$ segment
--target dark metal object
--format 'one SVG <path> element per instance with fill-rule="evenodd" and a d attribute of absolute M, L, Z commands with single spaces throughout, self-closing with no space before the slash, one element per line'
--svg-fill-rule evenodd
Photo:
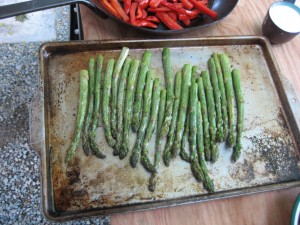
<path fill-rule="evenodd" d="M 300 8 L 290 2 L 274 2 L 270 7 L 264 19 L 262 27 L 263 35 L 267 37 L 272 44 L 281 44 L 285 43 L 289 41 L 295 37 L 300 33 L 300 30 L 299 30 L 295 32 L 289 32 L 280 27 L 273 21 L 271 16 L 270 14 L 270 10 L 272 10 L 272 7 L 277 7 L 284 6 L 293 9 L 300 14 Z M 297 23 L 300 21 L 294 21 L 293 22 Z M 282 18 L 282 20 L 286 19 L 287 18 Z"/>
<path fill-rule="evenodd" d="M 243 37 L 221 37 L 186 39 L 156 40 L 100 41 L 53 43 L 43 44 L 40 49 L 40 72 L 44 97 L 32 103 L 31 130 L 32 147 L 41 155 L 42 198 L 44 215 L 51 220 L 66 220 L 91 216 L 112 214 L 124 212 L 157 208 L 211 200 L 298 186 L 300 185 L 299 161 L 300 138 L 300 105 L 292 87 L 281 76 L 269 43 L 263 37 L 247 36 Z M 239 161 L 235 165 L 230 162 L 231 151 L 223 145 L 219 146 L 220 158 L 213 166 L 208 165 L 209 173 L 214 180 L 216 192 L 210 195 L 193 178 L 189 167 L 179 159 L 172 162 L 173 168 L 182 168 L 175 171 L 166 167 L 160 168 L 158 185 L 154 193 L 147 191 L 149 175 L 141 166 L 135 169 L 131 168 L 127 158 L 120 160 L 112 156 L 112 149 L 106 146 L 101 129 L 97 137 L 98 143 L 108 155 L 106 160 L 100 160 L 95 157 L 86 157 L 79 146 L 73 164 L 66 166 L 64 162 L 64 155 L 69 146 L 75 120 L 78 90 L 78 71 L 87 67 L 88 59 L 100 53 L 107 57 L 117 57 L 123 46 L 130 47 L 130 57 L 140 58 L 145 49 L 151 49 L 153 56 L 151 66 L 159 75 L 162 70 L 161 59 L 161 51 L 163 47 L 170 47 L 173 54 L 172 60 L 175 70 L 180 69 L 183 63 L 197 63 L 200 68 L 205 68 L 207 60 L 213 52 L 226 52 L 229 56 L 233 66 L 241 69 L 243 91 L 245 96 L 245 128 L 243 138 L 243 152 Z M 154 143 L 150 143 L 149 149 L 153 148 Z"/>
<path fill-rule="evenodd" d="M 205 27 L 216 23 L 225 18 L 234 8 L 239 0 L 209 0 L 209 4 L 213 10 L 218 13 L 218 18 L 215 20 L 205 15 L 200 18 L 193 20 L 190 26 L 181 30 L 170 30 L 161 23 L 157 29 L 140 28 L 124 22 L 114 17 L 104 9 L 101 5 L 98 0 L 41 0 L 33 0 L 30 1 L 3 6 L 0 6 L 0 19 L 14 16 L 26 13 L 37 11 L 45 9 L 57 7 L 70 4 L 83 4 L 87 6 L 94 11 L 103 18 L 109 17 L 114 19 L 124 25 L 130 27 L 132 27 L 140 31 L 150 33 L 167 34 L 171 34 L 182 33 L 190 31 L 197 29 L 201 27 Z"/>
<path fill-rule="evenodd" d="M 82 26 L 81 16 L 79 4 L 74 4 L 70 5 L 70 40 L 84 40 L 84 36 Z"/>

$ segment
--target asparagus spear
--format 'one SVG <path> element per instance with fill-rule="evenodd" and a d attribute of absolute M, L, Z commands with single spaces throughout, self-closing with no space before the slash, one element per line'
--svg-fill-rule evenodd
<path fill-rule="evenodd" d="M 90 146 L 93 153 L 99 158 L 105 158 L 106 156 L 100 151 L 95 142 L 95 138 L 96 130 L 98 126 L 99 117 L 100 109 L 100 97 L 101 99 L 100 92 L 100 88 L 102 73 L 103 56 L 101 55 L 99 55 L 97 59 L 96 70 L 95 84 L 94 95 L 94 103 L 92 120 L 91 124 L 90 141 Z"/>
<path fill-rule="evenodd" d="M 190 154 L 185 151 L 185 148 L 189 140 L 190 128 L 189 130 L 190 125 L 189 120 L 189 113 L 188 113 L 185 124 L 186 124 L 184 130 L 183 136 L 182 138 L 180 151 L 179 156 L 180 154 L 181 159 L 187 162 L 190 162 Z"/>
<path fill-rule="evenodd" d="M 66 155 L 65 162 L 67 163 L 74 157 L 81 135 L 82 127 L 84 123 L 84 120 L 86 112 L 88 100 L 88 78 L 89 80 L 88 71 L 86 70 L 81 70 L 80 73 L 80 85 L 79 96 L 78 107 L 77 112 L 76 125 L 73 137 L 71 144 L 71 146 L 68 150 Z"/>
<path fill-rule="evenodd" d="M 209 69 L 211 81 L 213 89 L 215 103 L 216 111 L 216 116 L 217 114 L 216 121 L 216 129 L 217 127 L 216 135 L 216 139 L 219 143 L 220 142 L 224 139 L 223 126 L 222 112 L 221 103 L 221 94 L 218 82 L 218 79 L 216 71 L 216 66 L 213 58 L 210 58 L 208 62 Z"/>
<path fill-rule="evenodd" d="M 169 166 L 171 158 L 171 151 L 174 141 L 174 135 L 176 127 L 176 123 L 179 110 L 180 98 L 181 92 L 182 74 L 180 70 L 178 73 L 177 71 L 175 82 L 175 99 L 173 107 L 172 118 L 172 119 L 169 132 L 168 135 L 167 142 L 165 148 L 163 159 L 166 166 Z"/>
<path fill-rule="evenodd" d="M 173 74 L 171 60 L 171 56 L 170 49 L 168 48 L 164 48 L 162 54 L 164 73 L 166 84 L 166 106 L 164 120 L 163 124 L 161 128 L 160 133 L 161 138 L 163 138 L 168 134 L 170 126 L 172 119 L 172 111 L 173 105 L 174 91 Z"/>
<path fill-rule="evenodd" d="M 180 149 L 181 143 L 182 138 L 184 130 L 184 125 L 186 118 L 188 104 L 189 96 L 189 88 L 191 84 L 191 65 L 189 64 L 185 64 L 183 68 L 183 80 L 181 90 L 180 102 L 180 106 L 178 118 L 176 126 L 175 140 L 174 143 L 172 155 L 175 157 L 178 155 Z"/>
<path fill-rule="evenodd" d="M 189 121 L 187 121 L 189 124 L 190 128 L 189 132 L 190 148 L 190 157 L 191 169 L 195 178 L 199 181 L 203 181 L 203 173 L 198 161 L 197 144 L 197 106 L 198 98 L 197 100 L 198 92 L 197 84 L 194 78 L 193 80 L 190 89 L 189 104 L 190 102 L 189 111 Z"/>
<path fill-rule="evenodd" d="M 154 160 L 154 166 L 155 172 L 152 172 L 151 176 L 149 180 L 149 184 L 148 189 L 153 192 L 155 190 L 157 181 L 157 170 L 159 165 L 160 157 L 160 151 L 162 142 L 162 138 L 160 138 L 159 133 L 160 130 L 163 123 L 165 113 L 166 99 L 166 91 L 164 88 L 161 92 L 160 96 L 160 100 L 158 118 L 157 122 L 156 141 L 156 148 Z"/>
<path fill-rule="evenodd" d="M 204 142 L 203 125 L 203 121 L 201 109 L 201 104 L 199 100 L 197 103 L 197 145 L 198 159 L 200 163 L 200 166 L 202 170 L 203 176 L 203 184 L 204 186 L 207 190 L 210 193 L 214 192 L 214 185 L 212 180 L 209 176 L 208 173 L 204 156 Z"/>
<path fill-rule="evenodd" d="M 122 141 L 123 127 L 123 121 L 124 107 L 125 93 L 125 89 L 126 81 L 130 67 L 131 59 L 129 58 L 127 58 L 124 63 L 119 83 L 118 91 L 117 104 L 117 128 L 116 145 L 115 147 L 116 151 L 119 151 L 121 146 Z"/>
<path fill-rule="evenodd" d="M 145 169 L 151 172 L 155 172 L 155 169 L 153 163 L 152 165 L 148 156 L 148 145 L 150 141 L 154 131 L 156 123 L 158 112 L 160 100 L 160 96 L 161 90 L 160 81 L 157 77 L 154 81 L 152 94 L 151 107 L 151 111 L 150 118 L 146 132 L 144 140 L 142 147 L 141 162 Z"/>
<path fill-rule="evenodd" d="M 223 74 L 224 76 L 225 89 L 226 93 L 228 107 L 229 119 L 229 133 L 228 142 L 229 146 L 233 146 L 235 143 L 235 127 L 234 120 L 235 122 L 234 105 L 234 92 L 233 87 L 231 74 L 230 69 L 230 65 L 228 57 L 226 54 L 219 54 L 219 57 Z"/>
<path fill-rule="evenodd" d="M 236 162 L 240 156 L 242 147 L 242 134 L 244 123 L 244 99 L 241 86 L 240 75 L 240 71 L 237 69 L 233 69 L 232 73 L 233 83 L 234 88 L 235 92 L 237 108 L 237 135 L 236 144 L 233 149 L 233 153 L 232 158 L 234 162 Z"/>
<path fill-rule="evenodd" d="M 198 85 L 199 101 L 200 99 L 201 105 L 201 109 L 203 121 L 203 131 L 204 141 L 205 159 L 208 161 L 212 160 L 211 159 L 210 139 L 209 129 L 209 125 L 207 109 L 207 105 L 204 88 L 203 81 L 202 77 L 199 77 L 197 81 Z"/>
<path fill-rule="evenodd" d="M 88 108 L 85 120 L 82 137 L 82 141 L 83 149 L 84 153 L 88 156 L 90 151 L 90 136 L 91 122 L 94 104 L 94 93 L 95 73 L 95 62 L 94 58 L 91 58 L 89 61 L 89 71 L 88 69 L 89 75 L 89 95 Z"/>
<path fill-rule="evenodd" d="M 127 83 L 126 94 L 125 99 L 124 118 L 123 123 L 124 121 L 123 132 L 123 140 L 120 148 L 119 157 L 121 159 L 125 158 L 127 156 L 129 145 L 129 136 L 131 121 L 132 115 L 133 95 L 135 88 L 136 79 L 140 62 L 140 61 L 136 59 L 131 62 Z"/>
<path fill-rule="evenodd" d="M 139 159 L 142 145 L 145 134 L 146 129 L 148 125 L 150 117 L 151 97 L 153 86 L 154 71 L 153 70 L 149 70 L 147 74 L 146 81 L 145 89 L 143 95 L 143 109 L 142 118 L 140 126 L 138 130 L 137 139 L 130 158 L 130 162 L 132 167 L 136 167 L 137 164 Z"/>
<path fill-rule="evenodd" d="M 148 50 L 146 50 L 143 55 L 143 57 L 141 63 L 140 71 L 139 72 L 137 84 L 135 96 L 133 108 L 132 128 L 133 132 L 137 132 L 140 124 L 140 120 L 142 115 L 142 100 L 144 88 L 145 84 L 146 76 L 150 62 L 152 53 Z"/>
<path fill-rule="evenodd" d="M 119 75 L 124 62 L 129 52 L 129 48 L 125 47 L 123 47 L 119 56 L 115 64 L 112 77 L 112 81 L 111 100 L 111 132 L 113 137 L 116 138 L 117 120 L 117 99 L 118 87 Z M 117 152 L 113 153 L 116 154 L 117 154 Z"/>
<path fill-rule="evenodd" d="M 219 87 L 221 95 L 221 105 L 222 109 L 223 125 L 224 140 L 226 139 L 228 131 L 228 119 L 227 106 L 227 102 L 225 88 L 223 76 L 219 58 L 217 54 L 215 53 L 214 52 L 213 57 L 215 63 L 218 80 Z"/>
<path fill-rule="evenodd" d="M 216 116 L 215 105 L 213 92 L 212 87 L 210 80 L 209 75 L 207 71 L 202 71 L 201 74 L 201 76 L 203 80 L 204 89 L 207 102 L 208 115 L 209 125 L 210 138 L 211 144 L 210 143 L 211 149 L 211 158 L 212 162 L 216 162 L 219 152 L 218 154 L 218 149 L 216 145 L 216 119 L 215 121 Z"/>
<path fill-rule="evenodd" d="M 110 113 L 110 109 L 109 105 L 111 94 L 111 86 L 112 76 L 114 65 L 114 59 L 109 59 L 107 64 L 105 73 L 104 78 L 103 96 L 102 109 L 103 122 L 105 133 L 106 140 L 109 146 L 113 148 L 115 145 L 115 141 L 112 136 L 111 132 Z"/>

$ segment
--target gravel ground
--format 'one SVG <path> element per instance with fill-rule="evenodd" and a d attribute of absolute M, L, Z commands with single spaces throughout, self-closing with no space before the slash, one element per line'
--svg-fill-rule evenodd
<path fill-rule="evenodd" d="M 48 221 L 43 215 L 41 206 L 40 173 L 40 160 L 38 155 L 34 150 L 30 148 L 29 123 L 29 110 L 30 102 L 33 97 L 38 85 L 38 50 L 41 43 L 19 43 L 15 44 L 0 44 L 0 138 L 0 224 L 59 224 Z M 69 34 L 67 28 L 69 24 L 65 22 L 69 14 L 61 9 L 58 13 L 60 19 L 56 22 L 57 30 L 58 40 L 66 40 Z M 110 220 L 108 216 L 101 218 L 93 218 L 89 220 L 79 220 L 62 223 L 63 224 L 101 224 L 110 225 Z"/>

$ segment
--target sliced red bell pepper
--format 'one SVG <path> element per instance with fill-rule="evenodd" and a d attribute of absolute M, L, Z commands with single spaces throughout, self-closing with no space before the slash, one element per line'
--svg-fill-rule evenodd
<path fill-rule="evenodd" d="M 134 25 L 138 27 L 146 27 L 156 29 L 158 26 L 155 24 L 149 21 L 145 20 L 136 20 Z"/>
<path fill-rule="evenodd" d="M 113 7 L 107 0 L 101 0 L 99 1 L 101 4 L 109 13 L 118 18 L 121 19 L 121 17 Z"/>
<path fill-rule="evenodd" d="M 179 20 L 182 21 L 189 19 L 189 17 L 185 14 L 179 14 L 178 17 Z"/>
<path fill-rule="evenodd" d="M 192 3 L 188 0 L 181 0 L 181 2 L 186 9 L 190 10 L 194 7 Z"/>
<path fill-rule="evenodd" d="M 178 0 L 171 0 L 172 3 L 178 3 Z"/>
<path fill-rule="evenodd" d="M 164 12 L 157 12 L 156 15 L 160 20 L 162 22 L 170 29 L 175 30 L 179 30 L 184 28 L 181 26 L 175 21 L 166 13 Z"/>
<path fill-rule="evenodd" d="M 124 0 L 124 10 L 127 15 L 129 14 L 131 4 L 131 0 Z"/>
<path fill-rule="evenodd" d="M 176 21 L 177 20 L 177 16 L 176 12 L 172 11 L 168 12 L 167 13 L 172 19 Z"/>
<path fill-rule="evenodd" d="M 190 0 L 190 1 L 194 6 L 196 8 L 201 12 L 215 19 L 215 17 L 216 19 L 218 15 L 217 12 L 216 12 L 212 10 L 202 3 L 196 0 Z"/>
<path fill-rule="evenodd" d="M 144 19 L 148 16 L 147 11 L 144 9 L 142 9 L 142 17 L 140 18 Z"/>
<path fill-rule="evenodd" d="M 183 14 L 189 15 L 193 12 L 188 10 L 187 10 L 178 6 L 177 6 L 174 4 L 167 2 L 162 2 L 161 4 L 167 7 L 176 12 Z"/>
<path fill-rule="evenodd" d="M 118 1 L 119 0 L 112 0 L 110 1 L 112 6 L 117 12 L 121 17 L 122 20 L 126 22 L 129 22 L 129 18 L 128 15 L 127 15 Z"/>
<path fill-rule="evenodd" d="M 139 4 L 140 8 L 142 9 L 146 9 L 148 7 L 149 3 L 150 0 L 141 0 Z"/>
<path fill-rule="evenodd" d="M 155 16 L 149 16 L 145 18 L 145 20 L 151 22 L 156 23 L 160 23 L 159 19 Z"/>
<path fill-rule="evenodd" d="M 142 13 L 143 15 L 142 10 L 139 5 L 138 5 L 136 13 L 136 18 L 138 19 L 142 18 Z"/>
<path fill-rule="evenodd" d="M 191 23 L 190 19 L 187 19 L 182 21 L 186 26 L 190 26 L 190 22 Z"/>
<path fill-rule="evenodd" d="M 136 13 L 138 5 L 138 4 L 137 2 L 133 2 L 131 5 L 130 10 L 130 23 L 133 24 L 135 23 L 136 19 Z"/>
<path fill-rule="evenodd" d="M 198 18 L 198 16 L 200 13 L 201 12 L 197 9 L 191 10 L 192 13 L 189 15 L 188 16 L 190 20 L 195 19 L 197 16 Z"/>
<path fill-rule="evenodd" d="M 149 4 L 150 8 L 156 8 L 160 5 L 163 0 L 150 0 Z"/>
<path fill-rule="evenodd" d="M 148 12 L 153 12 L 151 13 L 160 12 L 168 12 L 172 11 L 170 8 L 166 7 L 160 7 L 156 8 L 148 8 Z"/>

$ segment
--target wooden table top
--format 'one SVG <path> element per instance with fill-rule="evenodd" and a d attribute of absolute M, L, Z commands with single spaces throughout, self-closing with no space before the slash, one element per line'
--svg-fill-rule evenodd
<path fill-rule="evenodd" d="M 175 225 L 187 224 L 191 225 L 196 224 L 229 225 L 236 224 L 247 224 L 264 225 L 268 224 L 277 225 L 289 224 L 293 203 L 300 191 L 300 187 L 288 189 L 226 199 L 174 207 L 115 215 L 111 216 L 112 225 L 135 225 L 166 224 Z M 172 36 L 170 38 L 217 36 L 240 35 L 262 35 L 261 26 L 265 15 L 269 6 L 274 0 L 254 1 L 240 0 L 236 7 L 230 15 L 222 21 L 210 27 L 200 29 L 191 33 Z M 85 7 L 81 6 L 81 11 L 84 35 L 86 40 L 123 39 L 127 39 L 138 38 L 142 39 L 149 38 L 167 38 L 166 36 L 162 36 L 139 33 L 132 29 L 124 28 L 114 21 L 110 19 L 102 19 Z M 281 71 L 283 75 L 293 84 L 300 101 L 300 34 L 289 42 L 281 45 L 273 45 L 273 50 Z"/>

